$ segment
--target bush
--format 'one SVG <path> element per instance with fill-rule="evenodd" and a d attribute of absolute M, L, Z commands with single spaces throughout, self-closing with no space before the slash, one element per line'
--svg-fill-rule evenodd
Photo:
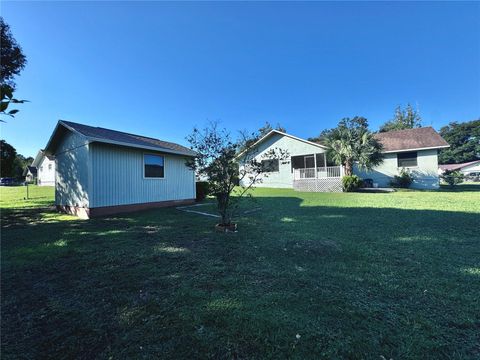
<path fill-rule="evenodd" d="M 409 188 L 413 181 L 413 178 L 408 170 L 402 168 L 399 175 L 394 176 L 394 178 L 390 183 L 391 187 L 405 188 Z"/>
<path fill-rule="evenodd" d="M 362 185 L 362 181 L 359 177 L 355 175 L 350 175 L 352 176 L 343 176 L 342 181 L 343 191 L 348 192 L 352 192 L 356 190 Z"/>
<path fill-rule="evenodd" d="M 463 182 L 464 180 L 464 174 L 458 171 L 451 170 L 447 170 L 439 177 L 446 183 L 451 187 L 453 187 L 458 184 Z"/>
<path fill-rule="evenodd" d="M 203 201 L 210 192 L 210 187 L 208 182 L 206 181 L 198 181 L 200 182 L 196 182 L 196 201 L 198 202 Z"/>

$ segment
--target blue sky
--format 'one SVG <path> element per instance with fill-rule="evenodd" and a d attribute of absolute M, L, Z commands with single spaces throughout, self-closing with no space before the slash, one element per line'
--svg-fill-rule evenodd
<path fill-rule="evenodd" d="M 3 2 L 1 12 L 28 58 L 27 66 L 17 81 L 17 96 L 32 101 L 22 106 L 17 117 L 1 125 L 1 136 L 25 155 L 34 155 L 39 148 L 44 147 L 58 119 L 63 119 L 140 134 L 183 143 L 194 125 L 203 126 L 208 120 L 217 120 L 233 132 L 244 129 L 253 131 L 268 121 L 273 124 L 280 123 L 292 134 L 302 137 L 316 136 L 322 129 L 334 127 L 342 117 L 360 115 L 368 118 L 373 129 L 391 117 L 396 105 L 409 103 L 418 104 L 424 124 L 438 128 L 452 121 L 467 121 L 480 117 L 480 3 L 391 3 L 371 2 L 263 3 L 57 2 L 34 3 L 24 2 Z"/>

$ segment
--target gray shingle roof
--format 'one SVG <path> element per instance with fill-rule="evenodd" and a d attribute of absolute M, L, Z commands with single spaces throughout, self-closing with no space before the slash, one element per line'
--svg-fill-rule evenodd
<path fill-rule="evenodd" d="M 121 145 L 167 152 L 181 154 L 195 157 L 196 153 L 190 149 L 184 146 L 178 144 L 144 136 L 127 133 L 109 129 L 98 127 L 94 127 L 64 120 L 60 120 L 59 123 L 77 132 L 86 137 L 91 141 L 96 141 L 116 144 Z"/>
<path fill-rule="evenodd" d="M 449 144 L 431 127 L 424 127 L 422 128 L 418 128 L 385 132 L 375 134 L 375 138 L 382 143 L 384 152 L 390 152 L 429 148 L 442 148 L 449 147 Z"/>

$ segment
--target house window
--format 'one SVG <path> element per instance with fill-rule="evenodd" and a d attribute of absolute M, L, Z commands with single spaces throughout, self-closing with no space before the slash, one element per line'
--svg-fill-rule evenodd
<path fill-rule="evenodd" d="M 279 170 L 279 160 L 277 159 L 271 159 L 269 160 L 263 160 L 261 161 L 264 171 L 269 172 L 278 172 Z"/>
<path fill-rule="evenodd" d="M 51 170 L 52 168 L 52 164 L 48 164 L 48 170 Z"/>
<path fill-rule="evenodd" d="M 43 171 L 43 166 L 41 166 L 40 169 L 40 171 Z"/>
<path fill-rule="evenodd" d="M 164 156 L 158 155 L 148 154 L 144 154 L 144 178 L 164 178 Z"/>
<path fill-rule="evenodd" d="M 403 153 L 398 153 L 397 156 L 397 164 L 399 168 L 408 167 L 416 167 L 417 165 L 417 152 L 405 152 Z"/>

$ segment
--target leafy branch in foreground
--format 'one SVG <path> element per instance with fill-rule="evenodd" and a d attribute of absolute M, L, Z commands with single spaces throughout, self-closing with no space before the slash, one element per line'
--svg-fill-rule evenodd
<path fill-rule="evenodd" d="M 230 226 L 237 212 L 240 200 L 245 197 L 251 197 L 250 190 L 267 176 L 270 170 L 263 160 L 283 160 L 288 156 L 287 152 L 280 149 L 272 149 L 258 156 L 258 148 L 252 140 L 256 134 L 249 135 L 243 133 L 235 140 L 226 129 L 219 129 L 218 124 L 214 122 L 202 130 L 194 128 L 192 134 L 187 137 L 192 149 L 198 154 L 195 158 L 187 161 L 187 165 L 195 171 L 198 177 L 209 179 L 210 193 L 215 196 L 218 211 L 221 217 L 221 226 Z"/>

